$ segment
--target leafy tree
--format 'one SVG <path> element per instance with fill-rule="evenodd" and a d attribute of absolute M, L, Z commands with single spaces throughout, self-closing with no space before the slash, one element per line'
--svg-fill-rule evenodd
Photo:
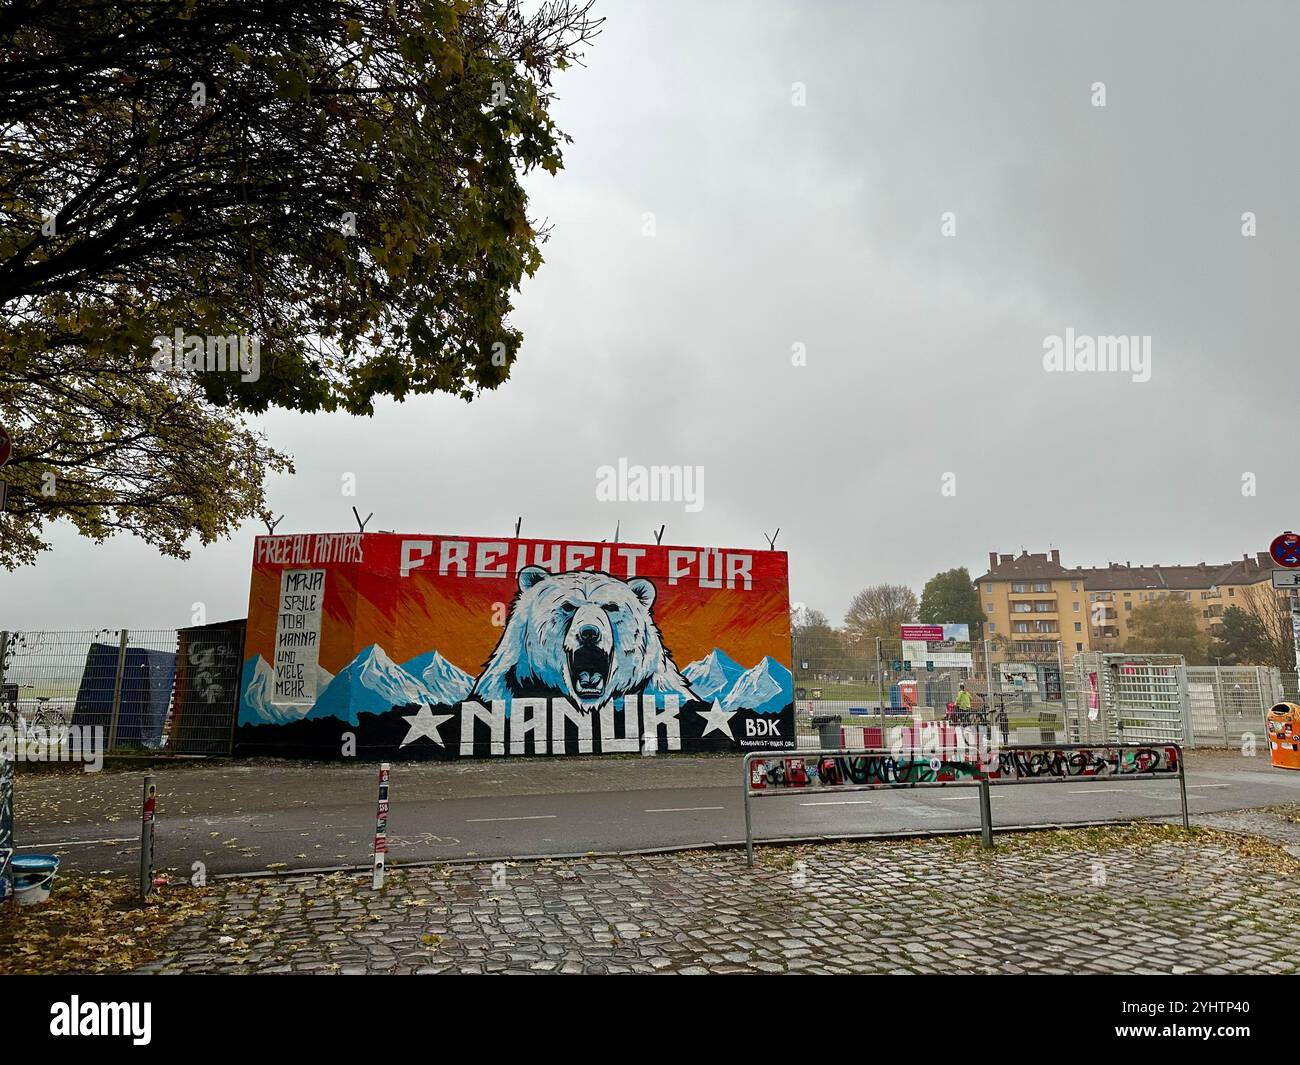
<path fill-rule="evenodd" d="M 1216 649 L 1229 648 L 1229 654 L 1241 664 L 1272 666 L 1286 673 L 1295 672 L 1296 668 L 1289 602 L 1285 594 L 1279 594 L 1270 584 L 1241 587 L 1234 607 L 1228 607 L 1223 616 L 1224 632 L 1215 645 Z"/>
<path fill-rule="evenodd" d="M 1261 620 L 1236 605 L 1227 608 L 1222 617 L 1222 632 L 1212 640 L 1209 657 L 1233 665 L 1258 664 L 1271 661 L 1271 654 L 1266 629 Z"/>
<path fill-rule="evenodd" d="M 1162 596 L 1141 604 L 1132 611 L 1129 622 L 1130 634 L 1125 649 L 1130 652 L 1153 654 L 1163 653 L 1183 655 L 1188 664 L 1203 664 L 1208 656 L 1208 641 L 1199 629 L 1197 610 L 1189 601 L 1168 596 Z"/>
<path fill-rule="evenodd" d="M 15 438 L 8 513 L 0 521 L 0 565 L 32 562 L 47 523 L 65 517 L 96 539 L 126 529 L 177 555 L 191 534 L 207 542 L 263 509 L 262 476 L 289 464 L 246 426 L 243 415 L 273 406 L 370 414 L 376 398 L 444 391 L 467 399 L 506 380 L 522 337 L 508 322 L 512 292 L 540 266 L 543 232 L 528 218 L 521 176 L 537 167 L 555 173 L 566 138 L 550 118 L 552 72 L 572 64 L 599 28 L 586 3 L 545 0 L 525 15 L 519 0 L 164 0 L 138 5 L 107 0 L 31 0 L 0 11 L 0 422 Z M 214 369 L 208 362 L 232 335 L 257 339 L 257 372 Z M 166 369 L 159 342 L 177 334 L 204 339 L 196 360 Z"/>
<path fill-rule="evenodd" d="M 899 640 L 900 626 L 916 620 L 918 609 L 917 597 L 911 589 L 903 585 L 877 584 L 864 589 L 854 596 L 845 617 L 845 629 L 849 636 L 861 640 L 873 640 L 877 637 L 887 640 Z"/>
<path fill-rule="evenodd" d="M 850 670 L 848 648 L 842 633 L 831 626 L 823 612 L 806 608 L 797 612 L 792 623 L 792 633 L 795 675 L 802 681 L 806 680 L 810 682 L 822 677 L 838 675 Z"/>
<path fill-rule="evenodd" d="M 923 588 L 918 614 L 919 621 L 926 624 L 963 623 L 969 625 L 971 640 L 978 640 L 982 637 L 983 615 L 979 595 L 966 567 L 961 567 L 938 573 L 930 579 Z"/>

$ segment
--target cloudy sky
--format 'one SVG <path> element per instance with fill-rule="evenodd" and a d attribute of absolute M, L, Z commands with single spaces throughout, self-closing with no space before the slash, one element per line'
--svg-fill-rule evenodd
<path fill-rule="evenodd" d="M 535 215 L 554 225 L 544 267 L 519 296 L 515 321 L 527 338 L 510 382 L 472 404 L 434 396 L 382 407 L 374 419 L 276 414 L 264 420 L 272 441 L 294 455 L 298 472 L 269 484 L 280 532 L 351 530 L 353 502 L 376 530 L 507 535 L 521 513 L 525 535 L 574 539 L 648 540 L 663 522 L 666 543 L 758 547 L 777 526 L 791 562 L 792 597 L 839 619 L 856 589 L 886 579 L 920 587 L 935 571 L 963 564 L 980 573 L 990 551 L 1061 549 L 1065 563 L 1220 561 L 1261 549 L 1283 528 L 1300 526 L 1294 501 L 1297 329 L 1292 321 L 1300 250 L 1298 9 L 1290 3 L 722 3 L 602 3 L 607 25 L 581 68 L 562 74 L 557 118 L 574 139 L 560 175 L 530 180 Z M 173 561 L 126 537 L 96 546 L 61 528 L 35 568 L 0 576 L 0 628 L 165 628 L 188 623 L 196 601 L 212 621 L 245 615 L 253 525 L 231 540 Z M 596 468 L 619 462 L 703 466 L 704 505 L 598 502 Z M 1151 375 L 1044 372 L 1044 339 L 1065 333 L 1151 337 Z M 356 474 L 356 499 L 340 494 L 343 473 Z M 1246 211 L 1256 214 L 1257 236 L 1241 235 Z M 945 211 L 955 215 L 955 236 L 941 234 Z"/>

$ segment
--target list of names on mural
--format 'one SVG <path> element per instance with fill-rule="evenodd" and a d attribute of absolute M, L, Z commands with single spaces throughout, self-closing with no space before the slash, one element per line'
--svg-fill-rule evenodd
<path fill-rule="evenodd" d="M 311 705 L 316 697 L 316 685 L 318 676 L 325 569 L 287 570 L 282 572 L 274 658 L 274 682 L 272 704 Z"/>

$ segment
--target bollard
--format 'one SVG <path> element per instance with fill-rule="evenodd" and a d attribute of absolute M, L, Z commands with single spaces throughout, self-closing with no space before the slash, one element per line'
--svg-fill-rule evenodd
<path fill-rule="evenodd" d="M 387 850 L 387 826 L 389 807 L 389 787 L 390 763 L 381 763 L 379 771 L 379 793 L 374 846 L 374 862 L 372 882 L 372 890 L 380 890 L 384 886 L 385 858 Z"/>
<path fill-rule="evenodd" d="M 153 889 L 154 831 L 157 791 L 155 777 L 147 775 L 144 779 L 141 826 L 140 881 L 140 897 L 144 901 Z"/>
<path fill-rule="evenodd" d="M 12 876 L 10 863 L 13 853 L 13 810 L 15 761 L 5 757 L 4 752 L 0 750 L 0 903 L 12 896 Z"/>
<path fill-rule="evenodd" d="M 982 845 L 984 849 L 993 849 L 994 845 L 993 841 L 990 786 L 986 777 L 981 777 L 979 781 L 979 793 Z"/>

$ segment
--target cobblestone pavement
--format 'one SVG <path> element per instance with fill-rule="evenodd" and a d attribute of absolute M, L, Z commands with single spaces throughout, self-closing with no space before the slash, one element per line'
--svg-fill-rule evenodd
<path fill-rule="evenodd" d="M 966 838 L 762 849 L 754 871 L 746 868 L 743 851 L 723 851 L 392 870 L 383 892 L 371 892 L 367 878 L 341 874 L 220 882 L 209 913 L 184 925 L 170 940 L 171 951 L 139 972 L 560 973 L 1137 972 L 1283 973 L 1300 971 L 1290 931 L 1300 919 L 1294 888 L 1300 862 L 1272 843 L 1221 833 L 1147 825 L 1001 837 L 991 857 Z"/>

